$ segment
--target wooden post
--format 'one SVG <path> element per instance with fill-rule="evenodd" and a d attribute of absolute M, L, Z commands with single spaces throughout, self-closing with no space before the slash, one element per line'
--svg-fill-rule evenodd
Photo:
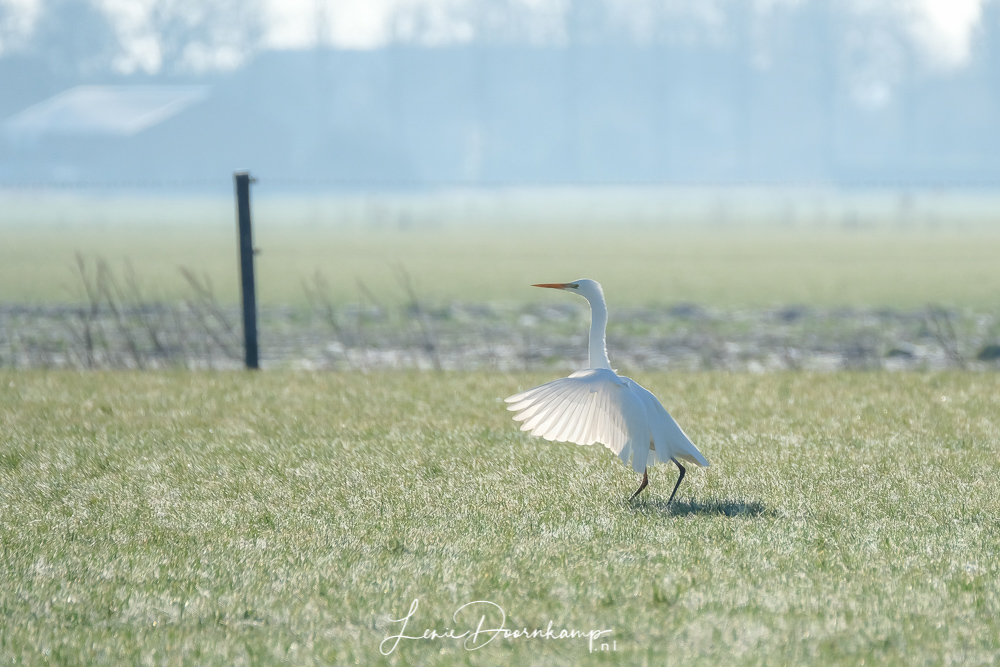
<path fill-rule="evenodd" d="M 243 171 L 234 173 L 235 187 L 237 203 L 237 215 L 239 243 L 245 357 L 245 364 L 248 369 L 258 369 L 257 317 L 254 272 L 254 250 L 252 238 L 250 208 L 249 183 L 256 179 L 251 179 L 248 172 Z"/>

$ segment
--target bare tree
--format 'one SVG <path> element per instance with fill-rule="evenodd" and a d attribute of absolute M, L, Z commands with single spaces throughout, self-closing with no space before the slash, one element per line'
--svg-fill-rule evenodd
<path fill-rule="evenodd" d="M 150 28 L 159 41 L 164 68 L 169 71 L 179 71 L 232 68 L 242 63 L 260 47 L 265 31 L 265 18 L 262 0 L 156 0 L 151 7 L 149 15 Z"/>
<path fill-rule="evenodd" d="M 266 22 L 262 0 L 152 0 L 136 13 L 135 8 L 128 9 L 128 17 L 114 4 L 68 0 L 41 0 L 37 21 L 29 32 L 22 26 L 16 34 L 4 15 L 12 11 L 0 4 L 0 51 L 7 44 L 17 44 L 20 50 L 40 56 L 53 71 L 69 74 L 89 74 L 115 69 L 125 70 L 144 69 L 147 73 L 229 69 L 240 65 L 261 46 Z M 129 53 L 130 44 L 123 36 L 137 33 L 142 37 L 147 49 L 144 62 L 134 62 Z M 148 51 L 150 41 L 157 48 Z M 122 29 L 127 19 L 129 30 Z"/>

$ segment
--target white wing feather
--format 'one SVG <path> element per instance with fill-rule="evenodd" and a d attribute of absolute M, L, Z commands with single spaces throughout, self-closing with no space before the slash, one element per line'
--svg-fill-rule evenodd
<path fill-rule="evenodd" d="M 643 398 L 634 391 L 635 382 L 620 377 L 608 369 L 588 369 L 507 398 L 508 410 L 515 412 L 514 419 L 523 423 L 520 429 L 550 441 L 572 442 L 581 445 L 590 445 L 598 442 L 609 448 L 627 464 L 631 461 L 632 468 L 639 472 L 645 471 L 651 438 L 647 412 Z"/>
<path fill-rule="evenodd" d="M 666 462 L 675 457 L 706 468 L 709 463 L 651 392 L 629 378 L 619 376 L 610 369 L 588 369 L 536 387 L 507 398 L 508 410 L 515 412 L 514 420 L 523 422 L 520 429 L 550 441 L 571 442 L 580 445 L 603 444 L 639 473 L 658 462 Z"/>
<path fill-rule="evenodd" d="M 709 463 L 678 424 L 651 392 L 629 378 L 622 378 L 629 382 L 633 392 L 643 401 L 650 424 L 650 428 L 657 457 L 662 461 L 669 461 L 672 456 L 702 467 L 709 467 Z"/>

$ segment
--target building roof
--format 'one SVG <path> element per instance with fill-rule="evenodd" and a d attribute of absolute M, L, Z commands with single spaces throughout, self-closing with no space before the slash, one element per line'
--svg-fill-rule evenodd
<path fill-rule="evenodd" d="M 4 128 L 9 134 L 25 136 L 62 135 L 106 135 L 129 136 L 136 134 L 169 118 L 206 98 L 209 91 L 209 86 L 144 85 L 136 86 L 97 86 L 87 85 L 74 87 L 21 111 L 4 122 Z"/>

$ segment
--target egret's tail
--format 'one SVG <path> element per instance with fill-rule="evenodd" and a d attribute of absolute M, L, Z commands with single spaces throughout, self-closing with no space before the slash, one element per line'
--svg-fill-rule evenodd
<path fill-rule="evenodd" d="M 687 443 L 683 450 L 677 453 L 676 456 L 686 462 L 692 463 L 702 467 L 709 467 L 710 463 L 692 443 Z"/>

